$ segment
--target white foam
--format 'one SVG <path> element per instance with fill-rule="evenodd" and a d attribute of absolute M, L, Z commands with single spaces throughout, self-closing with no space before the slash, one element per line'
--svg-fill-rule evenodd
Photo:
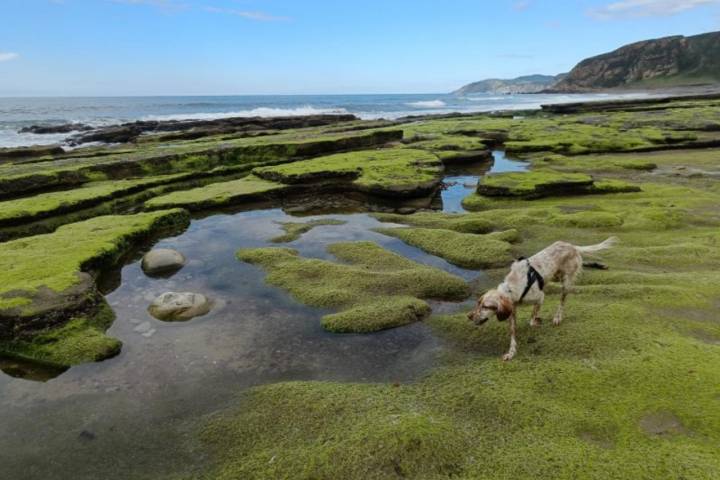
<path fill-rule="evenodd" d="M 473 102 L 492 101 L 501 101 L 501 100 L 505 101 L 513 97 L 509 95 L 504 95 L 506 96 L 501 96 L 479 97 L 464 97 L 465 99 Z"/>
<path fill-rule="evenodd" d="M 432 100 L 430 101 L 420 101 L 407 103 L 406 105 L 411 107 L 418 108 L 423 108 L 425 109 L 430 108 L 430 109 L 446 107 L 446 103 L 441 100 Z"/>
<path fill-rule="evenodd" d="M 310 105 L 291 109 L 260 107 L 248 110 L 243 110 L 227 112 L 212 112 L 186 113 L 162 115 L 149 115 L 142 117 L 142 120 L 154 120 L 158 121 L 175 120 L 209 120 L 238 117 L 276 117 L 317 115 L 326 114 L 348 114 L 349 112 L 343 108 L 317 108 Z"/>
<path fill-rule="evenodd" d="M 30 146 L 39 146 L 63 143 L 69 134 L 43 134 L 43 135 L 28 133 L 20 133 L 13 129 L 0 129 L 0 148 L 10 148 Z"/>

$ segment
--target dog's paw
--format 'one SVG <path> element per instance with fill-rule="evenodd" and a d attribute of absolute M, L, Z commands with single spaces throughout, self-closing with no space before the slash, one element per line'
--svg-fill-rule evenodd
<path fill-rule="evenodd" d="M 542 320 L 539 318 L 532 318 L 530 321 L 530 326 L 533 327 L 540 327 L 542 323 Z"/>
<path fill-rule="evenodd" d="M 508 352 L 502 356 L 502 360 L 505 362 L 512 360 L 515 354 L 513 353 Z"/>
<path fill-rule="evenodd" d="M 562 316 L 560 315 L 556 315 L 553 319 L 553 325 L 558 326 L 561 324 L 562 320 Z"/>

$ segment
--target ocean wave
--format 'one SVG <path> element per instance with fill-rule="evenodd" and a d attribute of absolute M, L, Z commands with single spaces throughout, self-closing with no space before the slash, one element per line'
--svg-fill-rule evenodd
<path fill-rule="evenodd" d="M 308 105 L 306 106 L 286 109 L 282 108 L 260 107 L 248 110 L 243 110 L 227 112 L 211 112 L 183 113 L 159 115 L 146 115 L 141 120 L 154 120 L 158 121 L 173 120 L 209 120 L 238 117 L 276 117 L 317 115 L 328 114 L 348 114 L 349 112 L 343 108 L 319 108 Z"/>
<path fill-rule="evenodd" d="M 498 96 L 482 97 L 463 97 L 466 99 L 473 102 L 494 101 L 498 101 L 502 100 L 507 101 L 510 96 L 506 95 L 502 96 Z"/>
<path fill-rule="evenodd" d="M 433 100 L 429 101 L 420 101 L 407 103 L 406 105 L 411 107 L 418 108 L 427 108 L 425 109 L 441 108 L 446 107 L 446 103 L 441 100 Z"/>

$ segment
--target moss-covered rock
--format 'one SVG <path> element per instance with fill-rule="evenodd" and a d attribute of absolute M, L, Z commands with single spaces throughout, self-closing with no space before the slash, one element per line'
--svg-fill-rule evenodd
<path fill-rule="evenodd" d="M 335 243 L 327 250 L 344 263 L 336 263 L 317 259 L 301 258 L 295 250 L 284 248 L 241 249 L 236 253 L 239 259 L 259 266 L 268 271 L 266 282 L 286 289 L 299 301 L 312 306 L 342 309 L 341 313 L 324 317 L 322 325 L 333 331 L 350 332 L 367 332 L 402 325 L 422 317 L 428 310 L 418 301 L 408 302 L 408 297 L 430 299 L 463 300 L 469 293 L 468 287 L 462 279 L 437 269 L 421 265 L 386 250 L 371 242 Z M 371 314 L 382 314 L 380 318 L 367 318 Z"/>
<path fill-rule="evenodd" d="M 186 174 L 175 174 L 139 179 L 94 182 L 75 189 L 47 193 L 19 199 L 0 202 L 0 227 L 22 224 L 53 216 L 69 213 L 94 206 L 106 201 L 125 195 L 129 195 L 150 188 L 186 178 Z"/>
<path fill-rule="evenodd" d="M 281 134 L 258 137 L 228 139 L 221 137 L 209 137 L 194 141 L 185 141 L 168 144 L 161 143 L 139 144 L 131 148 L 114 149 L 110 148 L 83 155 L 77 154 L 30 163 L 0 164 L 0 198 L 8 196 L 76 185 L 93 181 L 182 172 L 195 172 L 195 176 L 213 176 L 218 167 L 233 168 L 233 172 L 248 171 L 256 166 L 289 162 L 298 159 L 341 151 L 379 146 L 402 137 L 402 130 L 375 130 L 329 134 L 320 129 L 306 129 Z"/>
<path fill-rule="evenodd" d="M 43 364 L 62 367 L 103 360 L 115 356 L 120 352 L 122 344 L 119 340 L 105 335 L 105 331 L 110 327 L 114 319 L 114 315 L 110 307 L 105 304 L 101 304 L 97 312 L 90 314 L 78 314 L 69 319 L 66 323 L 56 328 L 46 328 L 30 334 L 22 334 L 11 339 L 0 340 L 0 354 L 20 359 Z"/>
<path fill-rule="evenodd" d="M 403 141 L 409 148 L 427 150 L 433 153 L 445 164 L 488 161 L 492 160 L 492 154 L 487 145 L 485 140 L 476 136 L 456 135 L 426 134 L 407 137 Z"/>
<path fill-rule="evenodd" d="M 103 302 L 95 286 L 93 275 L 101 269 L 113 267 L 136 243 L 160 232 L 184 228 L 189 222 L 188 214 L 181 210 L 166 211 L 123 216 L 105 216 L 61 227 L 54 233 L 16 240 L 0 244 L 0 340 L 4 342 L 0 349 L 11 352 L 22 352 L 23 356 L 32 358 L 35 351 L 41 360 L 56 355 L 58 362 L 78 363 L 117 350 L 117 342 L 103 338 L 101 334 L 110 323 L 94 319 L 97 312 L 102 312 Z M 62 354 L 47 353 L 47 346 L 56 344 L 63 350 Z M 91 351 L 97 346 L 99 352 Z M 81 351 L 86 346 L 90 351 Z"/>
<path fill-rule="evenodd" d="M 417 298 L 410 296 L 388 296 L 333 314 L 323 316 L 322 325 L 326 330 L 339 333 L 368 333 L 409 324 L 424 319 L 430 314 L 431 310 L 427 303 Z"/>
<path fill-rule="evenodd" d="M 385 196 L 419 196 L 434 192 L 439 187 L 443 165 L 436 156 L 426 151 L 413 149 L 393 148 L 395 149 L 367 150 L 339 154 L 281 165 L 254 169 L 253 174 L 266 180 L 288 184 L 311 184 L 320 182 L 347 183 L 349 188 L 366 193 Z"/>
<path fill-rule="evenodd" d="M 632 192 L 639 191 L 640 187 L 617 180 L 608 180 L 595 182 L 590 175 L 578 173 L 568 173 L 546 170 L 537 170 L 530 172 L 513 172 L 493 174 L 483 177 L 478 184 L 477 189 L 478 194 L 489 197 L 520 197 L 528 199 L 556 196 Z"/>
<path fill-rule="evenodd" d="M 431 254 L 441 257 L 454 264 L 466 268 L 481 268 L 506 265 L 512 258 L 510 240 L 516 240 L 518 232 L 514 230 L 503 232 L 496 232 L 484 235 L 463 233 L 441 229 L 413 228 L 382 228 L 375 231 L 398 238 Z"/>
<path fill-rule="evenodd" d="M 404 388 L 376 385 L 342 385 L 318 382 L 296 382 L 263 387 L 255 390 L 245 398 L 242 407 L 212 418 L 202 432 L 202 440 L 216 454 L 217 466 L 207 477 L 218 479 L 266 479 L 270 478 L 331 479 L 451 478 L 462 472 L 467 461 L 467 450 L 472 443 L 463 423 L 455 421 L 440 409 L 430 408 L 415 401 Z M 260 420 L 273 416 L 275 421 L 263 424 Z"/>
<path fill-rule="evenodd" d="M 474 215 L 460 214 L 450 214 L 438 212 L 419 212 L 409 215 L 378 213 L 371 215 L 382 222 L 408 225 L 426 228 L 436 228 L 456 231 L 462 233 L 489 233 L 494 230 L 494 226 L 491 221 Z"/>
<path fill-rule="evenodd" d="M 263 180 L 253 176 L 249 176 L 241 179 L 224 182 L 218 182 L 194 189 L 174 192 L 151 199 L 144 204 L 150 210 L 173 208 L 184 208 L 191 211 L 223 207 L 248 202 L 271 199 L 276 194 L 286 188 L 283 184 Z"/>

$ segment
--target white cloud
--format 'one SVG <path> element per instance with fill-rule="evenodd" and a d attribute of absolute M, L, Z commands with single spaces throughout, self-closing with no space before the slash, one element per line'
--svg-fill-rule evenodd
<path fill-rule="evenodd" d="M 195 2 L 189 2 L 185 0 L 105 0 L 117 4 L 145 6 L 154 7 L 166 12 L 175 12 L 183 10 L 203 10 L 207 12 L 241 17 L 249 20 L 265 22 L 290 21 L 290 17 L 272 15 L 261 11 L 255 11 L 218 7 Z"/>
<path fill-rule="evenodd" d="M 132 5 L 144 5 L 158 8 L 164 11 L 174 11 L 187 9 L 191 5 L 175 0 L 109 0 L 114 3 Z"/>
<path fill-rule="evenodd" d="M 0 62 L 4 62 L 14 60 L 18 58 L 19 58 L 19 54 L 10 52 L 0 52 Z"/>
<path fill-rule="evenodd" d="M 592 17 L 603 20 L 644 17 L 671 16 L 703 6 L 714 5 L 720 5 L 720 0 L 620 0 L 587 12 Z"/>
<path fill-rule="evenodd" d="M 289 17 L 277 16 L 258 11 L 247 11 L 229 8 L 221 8 L 208 6 L 204 8 L 207 12 L 238 16 L 250 20 L 267 22 L 280 21 L 287 21 L 291 20 Z"/>

